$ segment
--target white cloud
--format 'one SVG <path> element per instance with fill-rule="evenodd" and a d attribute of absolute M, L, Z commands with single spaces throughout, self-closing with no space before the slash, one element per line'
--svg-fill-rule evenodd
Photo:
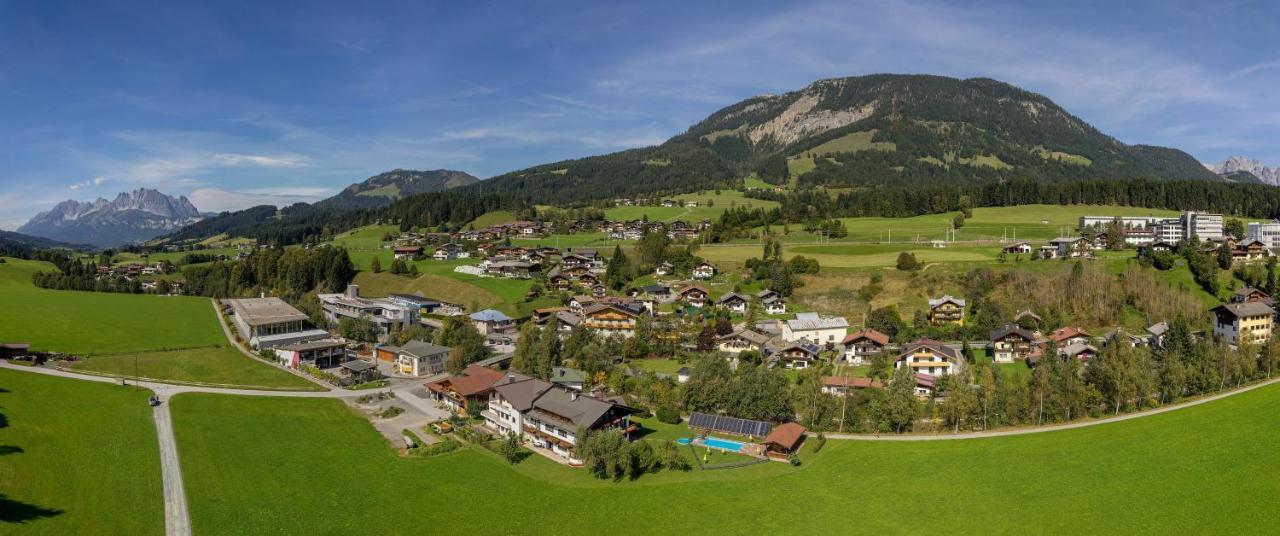
<path fill-rule="evenodd" d="M 100 186 L 107 182 L 107 178 L 99 176 L 81 182 L 75 183 L 69 186 L 69 190 L 78 190 L 86 188 Z"/>
<path fill-rule="evenodd" d="M 189 199 L 200 211 L 211 212 L 233 211 L 260 205 L 286 206 L 298 202 L 313 202 L 326 198 L 331 191 L 325 188 L 291 187 L 266 188 L 244 191 L 233 191 L 220 188 L 209 187 L 195 189 L 188 194 Z"/>
<path fill-rule="evenodd" d="M 220 153 L 213 155 L 213 162 L 233 166 L 241 166 L 246 165 L 266 167 L 294 167 L 307 165 L 307 159 L 299 155 L 288 155 L 274 156 L 254 155 L 227 153 Z"/>

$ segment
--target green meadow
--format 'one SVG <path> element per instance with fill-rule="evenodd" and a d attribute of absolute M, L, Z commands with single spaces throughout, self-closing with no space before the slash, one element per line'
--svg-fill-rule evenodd
<path fill-rule="evenodd" d="M 58 535 L 79 534 L 96 535 L 158 535 L 164 533 L 163 504 L 157 438 L 147 398 L 151 392 L 116 385 L 44 376 L 25 372 L 0 370 L 0 534 Z"/>
<path fill-rule="evenodd" d="M 339 402 L 327 400 L 256 399 L 207 395 L 180 395 L 173 403 L 186 487 L 202 491 L 188 495 L 196 533 L 398 533 L 421 530 L 450 534 L 557 533 L 783 532 L 787 534 L 849 532 L 1002 534 L 1269 533 L 1280 513 L 1264 506 L 1280 494 L 1280 486 L 1269 476 L 1280 459 L 1280 450 L 1259 447 L 1280 441 L 1280 416 L 1269 409 L 1280 402 L 1280 386 L 1271 386 L 1207 404 L 1126 422 L 1032 435 L 938 442 L 864 442 L 831 440 L 815 455 L 811 438 L 798 468 L 776 462 L 731 470 L 645 475 L 634 481 L 605 482 L 534 456 L 513 468 L 489 452 L 471 448 L 430 459 L 397 457 L 368 423 Z M 802 507 L 780 507 L 781 497 L 805 498 Z M 683 436 L 679 428 L 664 428 L 654 438 Z M 335 507 L 361 515 L 327 516 Z M 327 445 L 321 449 L 299 449 L 296 445 Z M 308 500 L 298 500 L 298 490 L 307 490 Z"/>

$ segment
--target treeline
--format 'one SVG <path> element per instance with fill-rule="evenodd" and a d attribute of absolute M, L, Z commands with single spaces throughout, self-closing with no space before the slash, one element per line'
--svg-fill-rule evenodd
<path fill-rule="evenodd" d="M 831 196 L 828 192 L 818 189 L 808 189 L 792 192 L 753 190 L 747 193 L 748 197 L 780 202 L 780 214 L 789 221 L 798 222 L 812 218 L 855 217 L 906 217 L 962 210 L 966 200 L 971 207 L 993 207 L 1035 204 L 1066 205 L 1115 205 L 1176 210 L 1198 210 L 1262 218 L 1280 217 L 1280 189 L 1266 185 L 1185 180 L 1105 179 L 1054 182 L 1015 179 L 991 184 L 942 184 L 901 186 L 869 186 Z"/>
<path fill-rule="evenodd" d="M 304 294 L 315 292 L 342 292 L 357 272 L 344 247 L 320 247 L 311 249 L 295 248 L 283 248 L 261 249 L 238 261 L 217 262 L 207 265 L 185 267 L 181 273 L 186 282 L 186 293 L 220 298 L 268 293 L 284 296 L 287 301 L 299 301 Z"/>

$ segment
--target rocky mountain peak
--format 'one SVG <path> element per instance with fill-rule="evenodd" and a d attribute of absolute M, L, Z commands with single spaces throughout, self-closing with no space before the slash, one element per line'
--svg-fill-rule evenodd
<path fill-rule="evenodd" d="M 1268 167 L 1258 160 L 1240 156 L 1231 156 L 1223 161 L 1209 167 L 1213 172 L 1223 175 L 1241 171 L 1249 172 L 1265 183 L 1273 185 L 1280 185 L 1280 167 Z"/>

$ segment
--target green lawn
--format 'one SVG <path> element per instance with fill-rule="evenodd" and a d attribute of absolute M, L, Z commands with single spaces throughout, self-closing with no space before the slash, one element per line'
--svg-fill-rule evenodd
<path fill-rule="evenodd" d="M 227 343 L 208 298 L 45 290 L 31 284 L 31 274 L 38 270 L 55 270 L 53 266 L 46 263 L 8 258 L 0 267 L 0 293 L 3 297 L 3 305 L 0 309 L 0 341 L 29 342 L 34 349 L 82 354 L 132 352 L 211 346 Z"/>
<path fill-rule="evenodd" d="M 470 223 L 469 227 L 476 229 L 481 229 L 495 225 L 514 221 L 517 219 L 514 213 L 507 211 L 492 211 L 481 215 Z"/>
<path fill-rule="evenodd" d="M 694 222 L 706 219 L 714 221 L 727 209 L 737 207 L 746 207 L 770 209 L 778 206 L 778 202 L 747 198 L 742 191 L 725 189 L 717 193 L 713 190 L 678 195 L 669 198 L 683 201 L 697 201 L 699 206 L 695 208 L 651 206 L 621 206 L 608 209 L 605 213 L 606 218 L 615 221 L 640 219 L 647 216 L 649 220 L 662 221 L 674 221 L 678 220 Z"/>
<path fill-rule="evenodd" d="M 96 534 L 160 535 L 164 533 L 162 490 L 156 435 L 151 411 L 146 401 L 151 392 L 101 383 L 49 377 L 25 372 L 0 370 L 0 533 L 41 535 Z"/>
<path fill-rule="evenodd" d="M 681 364 L 677 359 L 640 359 L 627 362 L 627 364 L 641 370 L 674 375 L 679 369 L 689 365 Z"/>
<path fill-rule="evenodd" d="M 135 355 L 138 375 L 142 377 L 183 382 L 222 384 L 270 389 L 320 390 L 316 384 L 282 370 L 265 362 L 250 358 L 228 345 L 169 351 L 106 355 L 89 357 L 75 363 L 72 368 L 121 376 L 135 376 Z"/>
<path fill-rule="evenodd" d="M 550 533 L 638 533 L 689 531 L 739 533 L 859 532 L 997 534 L 1054 533 L 1267 533 L 1280 519 L 1280 512 L 1263 506 L 1280 497 L 1280 487 L 1271 476 L 1280 460 L 1280 450 L 1262 447 L 1280 442 L 1280 415 L 1270 409 L 1280 403 L 1280 386 L 1273 386 L 1209 404 L 1127 422 L 1042 434 L 962 441 L 890 443 L 828 441 L 821 454 L 803 453 L 801 468 L 775 463 L 730 470 L 648 475 L 632 482 L 603 482 L 534 456 L 512 469 L 494 455 L 469 449 L 431 459 L 399 459 L 372 427 L 339 402 L 327 400 L 255 399 L 207 395 L 181 395 L 173 402 L 183 466 L 189 498 L 196 533 L 401 533 L 430 527 L 433 533 L 491 534 L 535 531 Z M 799 508 L 779 508 L 778 496 L 818 498 Z M 903 497 L 910 498 L 912 515 L 903 516 Z M 316 449 L 299 449 L 297 445 L 326 445 Z"/>

